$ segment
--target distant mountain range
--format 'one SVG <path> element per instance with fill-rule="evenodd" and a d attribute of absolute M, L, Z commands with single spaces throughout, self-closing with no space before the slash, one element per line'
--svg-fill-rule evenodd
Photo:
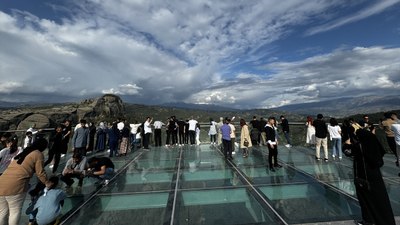
<path fill-rule="evenodd" d="M 302 115 L 315 115 L 322 112 L 325 116 L 340 117 L 345 117 L 350 115 L 361 114 L 367 114 L 372 113 L 389 111 L 396 110 L 400 109 L 400 96 L 366 96 L 362 97 L 356 97 L 352 98 L 350 97 L 318 102 L 307 103 L 288 105 L 276 108 L 275 109 L 289 112 Z"/>
<path fill-rule="evenodd" d="M 369 114 L 378 112 L 382 112 L 400 109 L 400 96 L 367 96 L 363 97 L 350 97 L 318 102 L 295 104 L 269 109 L 255 109 L 243 110 L 231 108 L 224 106 L 208 104 L 192 104 L 180 102 L 168 103 L 152 106 L 125 102 L 127 115 L 143 117 L 156 114 L 163 118 L 168 115 L 168 116 L 176 114 L 185 119 L 188 115 L 196 115 L 204 118 L 211 117 L 216 119 L 220 116 L 229 115 L 243 116 L 246 118 L 250 118 L 254 115 L 266 117 L 270 115 L 276 116 L 281 114 L 298 119 L 307 115 L 316 115 L 320 113 L 327 117 L 345 117 L 358 114 Z M 0 109 L 24 108 L 39 107 L 51 107 L 55 105 L 67 105 L 72 103 L 54 103 L 16 102 L 6 102 L 0 101 Z"/>
<path fill-rule="evenodd" d="M 365 96 L 363 97 L 348 97 L 318 102 L 294 104 L 270 109 L 270 111 L 287 112 L 291 114 L 297 114 L 305 116 L 310 115 L 316 116 L 319 112 L 326 116 L 337 117 L 344 117 L 357 114 L 364 114 L 396 110 L 400 109 L 400 96 Z M 249 111 L 253 111 L 258 109 L 248 110 L 241 110 L 217 105 L 207 104 L 191 104 L 179 102 L 171 103 L 162 104 L 163 107 L 170 107 L 182 109 L 200 110 L 207 111 L 225 112 L 242 111 L 240 112 Z"/>
<path fill-rule="evenodd" d="M 165 103 L 159 106 L 176 108 L 183 109 L 192 109 L 196 110 L 213 111 L 221 111 L 219 112 L 228 111 L 239 111 L 236 109 L 227 107 L 211 104 L 193 104 L 181 102 L 175 102 L 171 103 Z"/>

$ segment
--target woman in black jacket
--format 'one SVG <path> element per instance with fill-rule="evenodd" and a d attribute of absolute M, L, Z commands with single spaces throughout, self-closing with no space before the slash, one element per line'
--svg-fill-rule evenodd
<path fill-rule="evenodd" d="M 375 135 L 367 129 L 358 129 L 355 136 L 354 133 L 354 127 L 349 134 L 349 137 L 346 141 L 345 147 L 343 151 L 347 156 L 353 156 L 354 182 L 357 196 L 361 209 L 363 221 L 357 224 L 395 225 L 395 220 L 387 192 L 380 169 L 383 165 L 383 160 L 382 158 L 385 152 L 382 146 Z"/>

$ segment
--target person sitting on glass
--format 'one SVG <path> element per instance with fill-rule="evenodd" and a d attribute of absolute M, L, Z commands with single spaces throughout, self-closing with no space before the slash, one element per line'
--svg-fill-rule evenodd
<path fill-rule="evenodd" d="M 87 171 L 87 176 L 95 177 L 99 179 L 101 181 L 96 183 L 98 184 L 102 184 L 107 185 L 109 181 L 114 175 L 115 171 L 114 170 L 114 165 L 110 158 L 106 157 L 93 157 L 88 160 L 89 167 Z"/>

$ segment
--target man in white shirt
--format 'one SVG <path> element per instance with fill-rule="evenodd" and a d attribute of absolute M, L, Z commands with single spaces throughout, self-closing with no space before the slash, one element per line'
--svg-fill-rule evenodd
<path fill-rule="evenodd" d="M 139 121 L 134 121 L 134 123 L 132 124 L 130 124 L 131 132 L 131 143 L 132 147 L 136 142 L 135 143 L 136 139 L 137 131 L 139 127 L 141 124 L 137 122 Z"/>
<path fill-rule="evenodd" d="M 188 121 L 189 127 L 189 132 L 190 144 L 193 145 L 195 144 L 196 132 L 196 127 L 198 122 L 197 121 L 193 119 L 193 117 Z"/>
<path fill-rule="evenodd" d="M 151 125 L 152 119 L 151 117 L 147 117 L 147 118 L 144 124 L 144 137 L 143 144 L 144 150 L 149 150 L 149 145 L 150 139 L 152 132 Z"/>

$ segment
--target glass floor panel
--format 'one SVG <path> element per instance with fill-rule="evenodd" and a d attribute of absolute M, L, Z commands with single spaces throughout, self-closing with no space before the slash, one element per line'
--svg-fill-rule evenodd
<path fill-rule="evenodd" d="M 168 193 L 148 193 L 150 194 L 119 195 L 98 196 L 72 217 L 68 223 L 69 224 L 79 225 L 84 224 L 102 224 L 106 225 L 119 224 L 123 225 L 136 224 L 163 224 L 164 216 L 168 198 Z"/>
<path fill-rule="evenodd" d="M 292 185 L 260 187 L 261 190 L 271 202 L 273 206 L 288 223 L 320 222 L 325 222 L 337 220 L 350 220 L 355 217 L 357 217 L 360 212 L 359 211 L 358 203 L 353 199 L 341 194 L 329 187 L 321 185 L 317 183 L 311 184 Z"/>
<path fill-rule="evenodd" d="M 176 224 L 213 224 L 217 225 L 224 224 L 281 224 L 279 219 L 271 211 L 265 211 L 262 207 L 245 188 L 234 188 L 232 189 L 206 190 L 200 191 L 184 191 L 180 192 L 181 198 L 180 204 L 176 214 L 177 222 Z"/>
<path fill-rule="evenodd" d="M 331 224 L 352 224 L 354 219 L 360 219 L 360 210 L 354 191 L 352 167 L 352 161 L 345 157 L 341 160 L 323 162 L 314 160 L 315 150 L 299 147 L 286 148 L 280 145 L 278 157 L 279 162 L 283 167 L 274 172 L 269 171 L 267 159 L 268 149 L 264 146 L 256 146 L 251 150 L 249 158 L 243 158 L 241 152 L 237 150 L 233 160 L 225 160 L 219 149 L 209 145 L 194 146 L 154 147 L 149 151 L 137 150 L 124 157 L 112 157 L 117 169 L 117 176 L 106 186 L 95 186 L 95 179 L 85 179 L 82 190 L 71 193 L 65 202 L 61 224 L 139 224 L 143 225 L 152 224 L 178 225 L 199 224 L 320 224 L 325 222 Z M 393 155 L 386 155 L 382 172 L 395 215 L 400 217 L 400 179 L 397 175 L 399 170 L 394 164 Z M 23 214 L 20 224 L 26 224 L 27 217 Z M 29 201 L 28 196 L 23 209 L 23 213 Z"/>

